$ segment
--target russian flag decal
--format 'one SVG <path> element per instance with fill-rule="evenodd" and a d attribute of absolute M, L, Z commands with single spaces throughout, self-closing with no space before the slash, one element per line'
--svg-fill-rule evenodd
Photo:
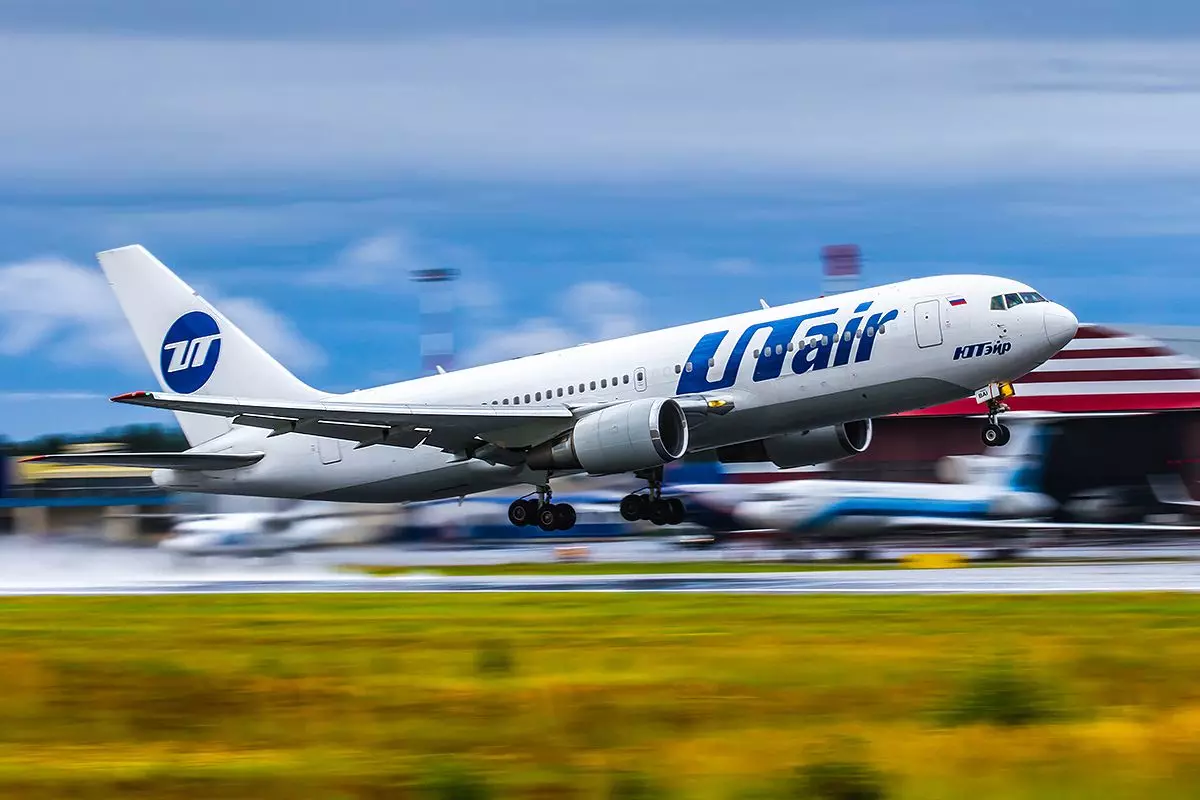
<path fill-rule="evenodd" d="M 958 296 L 948 298 L 951 306 L 961 306 L 966 304 L 967 302 L 965 298 Z"/>

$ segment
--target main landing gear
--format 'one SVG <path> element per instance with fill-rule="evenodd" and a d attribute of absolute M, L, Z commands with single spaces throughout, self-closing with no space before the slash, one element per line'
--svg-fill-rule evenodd
<path fill-rule="evenodd" d="M 1008 444 L 1011 438 L 1010 429 L 997 421 L 997 416 L 1009 410 L 1008 406 L 996 398 L 988 401 L 988 421 L 982 431 L 981 437 L 984 444 L 989 447 L 1000 447 Z"/>
<path fill-rule="evenodd" d="M 576 511 L 570 504 L 562 503 L 556 504 L 551 502 L 553 493 L 547 484 L 537 488 L 537 498 L 527 497 L 516 499 L 508 508 L 508 517 L 511 524 L 518 527 L 537 525 L 541 530 L 546 532 L 570 530 L 575 524 L 577 519 Z"/>
<path fill-rule="evenodd" d="M 677 498 L 662 498 L 663 469 L 659 467 L 652 470 L 636 473 L 638 477 L 646 479 L 648 483 L 648 494 L 633 493 L 624 497 L 620 504 L 620 513 L 624 519 L 631 522 L 641 520 L 649 521 L 655 525 L 675 525 L 683 522 L 686 516 L 684 504 Z"/>

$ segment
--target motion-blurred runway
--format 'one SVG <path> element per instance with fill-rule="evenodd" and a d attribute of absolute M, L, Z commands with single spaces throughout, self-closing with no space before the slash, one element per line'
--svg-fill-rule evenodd
<path fill-rule="evenodd" d="M 585 575 L 464 577 L 415 572 L 401 577 L 364 577 L 337 570 L 339 563 L 394 560 L 413 553 L 389 548 L 304 553 L 287 560 L 260 562 L 224 559 L 176 563 L 159 551 L 12 540 L 0 544 L 0 595 L 81 595 L 360 592 L 703 592 L 783 594 L 824 593 L 928 594 L 941 593 L 989 593 L 996 594 L 1130 591 L 1200 591 L 1200 561 L 1046 564 L 930 570 L 873 569 L 785 572 L 749 572 L 654 575 Z M 506 551 L 492 551 L 497 564 Z M 451 563 L 447 553 L 440 552 L 441 563 Z M 1127 558 L 1146 557 L 1134 551 Z M 520 560 L 532 560 L 527 552 Z"/>

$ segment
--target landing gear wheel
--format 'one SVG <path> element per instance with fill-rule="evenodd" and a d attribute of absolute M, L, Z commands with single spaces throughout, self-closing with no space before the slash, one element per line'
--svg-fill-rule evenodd
<path fill-rule="evenodd" d="M 532 513 L 526 501 L 522 500 L 517 500 L 510 504 L 508 511 L 508 518 L 511 524 L 517 527 L 524 527 L 532 522 Z"/>
<path fill-rule="evenodd" d="M 671 498 L 665 501 L 667 508 L 667 520 L 669 525 L 677 525 L 683 522 L 686 517 L 686 510 L 682 501 L 677 498 Z"/>
<path fill-rule="evenodd" d="M 648 498 L 643 495 L 633 494 L 629 494 L 622 498 L 620 505 L 620 512 L 623 519 L 630 522 L 641 520 L 646 518 Z"/>
<path fill-rule="evenodd" d="M 1011 431 L 1006 425 L 1000 424 L 1002 431 L 1002 437 L 1000 442 L 998 446 L 1004 446 L 1008 444 L 1011 439 Z"/>
<path fill-rule="evenodd" d="M 668 524 L 670 512 L 668 502 L 661 499 L 650 501 L 649 508 L 648 519 L 653 525 L 660 526 Z"/>
<path fill-rule="evenodd" d="M 1003 446 L 1008 437 L 1006 436 L 1007 428 L 994 422 L 988 422 L 983 429 L 981 438 L 984 444 L 989 447 Z"/>
<path fill-rule="evenodd" d="M 555 524 L 555 529 L 559 531 L 566 531 L 571 529 L 575 525 L 577 517 L 575 509 L 569 504 L 564 503 L 553 506 L 553 512 Z"/>
<path fill-rule="evenodd" d="M 558 506 L 553 504 L 546 504 L 539 509 L 537 515 L 537 522 L 538 526 L 542 531 L 549 532 L 557 529 L 558 517 Z"/>

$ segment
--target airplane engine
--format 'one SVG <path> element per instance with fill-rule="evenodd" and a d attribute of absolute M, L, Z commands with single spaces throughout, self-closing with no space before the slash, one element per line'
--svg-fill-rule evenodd
<path fill-rule="evenodd" d="M 871 419 L 856 421 L 719 448 L 718 457 L 722 463 L 745 463 L 769 461 L 781 468 L 791 468 L 815 465 L 840 460 L 866 451 L 872 441 L 873 429 Z"/>
<path fill-rule="evenodd" d="M 612 474 L 656 467 L 680 458 L 688 449 L 689 431 L 685 413 L 674 399 L 643 399 L 614 405 L 589 414 L 578 421 L 572 430 L 531 450 L 527 458 L 528 468 L 535 470 L 569 470 L 582 469 L 592 474 Z"/>

